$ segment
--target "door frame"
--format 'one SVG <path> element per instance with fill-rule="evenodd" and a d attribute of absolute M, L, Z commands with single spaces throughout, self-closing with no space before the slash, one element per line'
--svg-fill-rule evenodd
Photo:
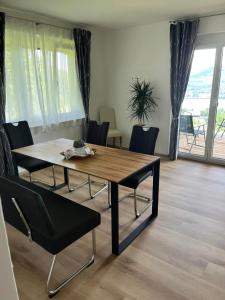
<path fill-rule="evenodd" d="M 225 33 L 221 33 L 217 34 L 210 34 L 199 36 L 197 40 L 196 50 L 205 49 L 216 49 L 212 83 L 212 88 L 210 98 L 209 113 L 208 117 L 207 130 L 205 145 L 205 151 L 203 156 L 189 153 L 182 152 L 178 152 L 178 157 L 196 160 L 203 162 L 212 163 L 221 165 L 225 165 L 225 159 L 217 158 L 213 157 L 214 137 L 215 128 L 218 102 L 219 94 L 221 73 L 223 56 L 223 49 L 225 51 Z"/>

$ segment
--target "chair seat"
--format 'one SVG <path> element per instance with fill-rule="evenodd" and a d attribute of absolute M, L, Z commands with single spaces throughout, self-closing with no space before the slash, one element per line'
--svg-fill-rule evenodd
<path fill-rule="evenodd" d="M 139 171 L 135 174 L 130 177 L 129 177 L 121 182 L 120 183 L 121 185 L 134 189 L 136 189 L 140 183 L 146 179 L 147 177 L 152 176 L 152 170 L 148 170 L 150 169 L 146 170 L 143 170 Z"/>
<path fill-rule="evenodd" d="M 27 157 L 22 160 L 19 161 L 18 164 L 21 167 L 25 169 L 31 173 L 48 167 L 52 166 L 52 164 L 38 159 Z"/>
<path fill-rule="evenodd" d="M 122 133 L 117 129 L 109 129 L 108 133 L 108 137 L 110 138 L 114 137 L 118 137 L 122 136 Z"/>
<path fill-rule="evenodd" d="M 18 177 L 13 177 L 14 181 L 40 194 L 43 200 L 49 215 L 52 221 L 55 233 L 51 235 L 48 233 L 32 230 L 32 238 L 35 242 L 54 255 L 61 251 L 66 247 L 72 243 L 77 240 L 100 224 L 100 214 L 97 212 L 61 196 L 43 188 L 26 181 Z"/>

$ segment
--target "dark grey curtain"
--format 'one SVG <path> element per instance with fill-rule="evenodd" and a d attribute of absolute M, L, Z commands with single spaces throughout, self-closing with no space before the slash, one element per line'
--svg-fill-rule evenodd
<path fill-rule="evenodd" d="M 179 129 L 179 118 L 181 107 L 185 94 L 189 78 L 193 56 L 195 47 L 195 43 L 197 35 L 198 30 L 199 20 L 198 19 L 190 21 L 175 22 L 170 25 L 170 38 L 171 60 L 170 82 L 171 88 L 171 94 L 172 116 L 170 139 L 170 146 L 169 155 L 171 160 L 175 160 L 177 158 Z"/>
<path fill-rule="evenodd" d="M 91 40 L 91 32 L 83 29 L 77 28 L 73 30 L 77 59 L 78 65 L 79 78 L 81 94 L 83 101 L 84 108 L 85 112 L 85 119 L 83 125 L 83 138 L 85 135 L 85 129 L 89 119 L 89 108 L 90 86 L 90 62 Z"/>
<path fill-rule="evenodd" d="M 5 31 L 5 15 L 4 13 L 0 13 L 0 176 L 12 175 L 15 174 L 15 171 L 13 163 L 12 158 L 11 152 L 8 140 L 3 128 L 2 125 L 5 121 L 5 103 L 6 99 L 5 90 L 5 49 L 4 45 L 5 45 L 4 41 Z"/>

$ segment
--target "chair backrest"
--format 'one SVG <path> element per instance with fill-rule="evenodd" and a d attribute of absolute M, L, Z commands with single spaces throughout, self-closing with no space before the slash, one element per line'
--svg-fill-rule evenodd
<path fill-rule="evenodd" d="M 45 205 L 41 196 L 36 192 L 31 189 L 26 187 L 22 185 L 23 180 L 21 178 L 21 184 L 15 181 L 14 177 L 0 177 L 0 193 L 2 204 L 3 209 L 4 217 L 7 222 L 21 231 L 25 234 L 27 233 L 27 229 L 24 224 L 21 217 L 18 212 L 12 200 L 14 198 L 24 217 L 31 231 L 32 236 L 32 230 L 49 235 L 53 235 L 54 231 L 54 227 Z"/>
<path fill-rule="evenodd" d="M 116 125 L 115 112 L 113 108 L 105 107 L 101 107 L 100 110 L 100 121 L 103 122 L 109 122 L 110 124 L 110 129 L 116 129 Z"/>
<path fill-rule="evenodd" d="M 12 150 L 17 148 L 33 145 L 33 140 L 29 126 L 27 121 L 20 121 L 17 123 L 7 123 L 3 124 L 4 129 L 8 137 L 9 142 Z"/>
<path fill-rule="evenodd" d="M 17 148 L 29 146 L 34 144 L 30 129 L 27 121 L 20 121 L 17 123 L 7 123 L 3 124 L 4 129 L 7 135 L 11 149 L 12 150 Z M 20 155 L 16 155 L 16 162 L 19 163 L 19 161 L 23 160 L 25 156 Z"/>
<path fill-rule="evenodd" d="M 138 152 L 140 153 L 154 155 L 155 147 L 159 131 L 159 128 L 154 127 L 146 128 L 138 125 L 134 125 L 133 128 L 130 143 L 129 150 L 134 152 Z"/>
<path fill-rule="evenodd" d="M 102 124 L 98 124 L 97 121 L 90 120 L 88 124 L 88 128 L 87 133 L 86 142 L 98 145 L 106 146 L 107 140 L 108 131 L 109 127 L 109 122 L 103 122 Z"/>
<path fill-rule="evenodd" d="M 193 116 L 191 115 L 181 115 L 180 118 L 180 132 L 191 134 L 195 134 L 194 133 Z"/>

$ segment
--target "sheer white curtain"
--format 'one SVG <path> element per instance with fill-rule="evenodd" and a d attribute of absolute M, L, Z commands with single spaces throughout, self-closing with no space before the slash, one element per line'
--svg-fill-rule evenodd
<path fill-rule="evenodd" d="M 6 115 L 7 121 L 16 121 L 24 119 L 28 121 L 31 126 L 45 126 L 71 120 L 80 119 L 84 117 L 84 112 L 76 69 L 75 58 L 75 48 L 72 31 L 55 27 L 27 21 L 23 21 L 12 18 L 7 18 L 6 23 L 5 45 L 6 55 Z"/>

